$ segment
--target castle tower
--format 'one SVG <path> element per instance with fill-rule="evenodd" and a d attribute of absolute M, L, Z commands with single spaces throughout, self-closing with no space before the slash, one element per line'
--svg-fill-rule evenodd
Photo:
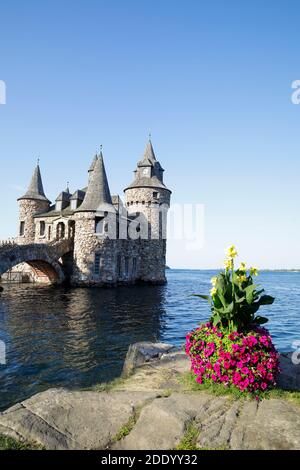
<path fill-rule="evenodd" d="M 115 240 L 110 240 L 106 234 L 107 215 L 111 215 L 115 220 L 115 215 L 116 211 L 113 205 L 104 164 L 102 151 L 100 155 L 95 157 L 89 170 L 89 178 L 88 185 L 83 202 L 78 208 L 75 213 L 74 266 L 72 281 L 75 284 L 95 284 L 99 285 L 106 283 L 115 283 Z"/>
<path fill-rule="evenodd" d="M 163 181 L 163 169 L 157 160 L 154 152 L 151 140 L 148 141 L 143 157 L 138 163 L 135 172 L 135 178 L 133 183 L 125 189 L 125 198 L 126 206 L 129 216 L 137 216 L 141 222 L 141 239 L 142 250 L 141 255 L 142 259 L 141 266 L 141 280 L 148 282 L 160 283 L 165 281 L 166 246 L 167 213 L 170 206 L 170 200 L 171 192 L 165 185 Z M 143 220 L 148 226 L 145 231 Z"/>
<path fill-rule="evenodd" d="M 25 195 L 18 199 L 19 205 L 19 231 L 18 244 L 27 244 L 34 243 L 35 239 L 35 228 L 34 215 L 48 211 L 51 203 L 45 195 L 43 187 L 42 179 L 39 165 L 37 165 L 35 169 L 28 189 Z"/>

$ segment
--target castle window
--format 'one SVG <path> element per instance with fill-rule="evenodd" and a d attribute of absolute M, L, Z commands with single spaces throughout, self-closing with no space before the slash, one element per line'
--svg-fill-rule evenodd
<path fill-rule="evenodd" d="M 125 276 L 128 277 L 129 273 L 129 258 L 126 257 L 125 260 Z"/>
<path fill-rule="evenodd" d="M 45 235 L 45 233 L 46 225 L 44 221 L 41 221 L 40 223 L 40 227 L 39 232 L 40 230 L 40 235 L 41 237 Z"/>
<path fill-rule="evenodd" d="M 103 234 L 104 230 L 104 218 L 102 217 L 100 218 L 96 218 L 95 221 L 95 230 L 96 234 Z"/>
<path fill-rule="evenodd" d="M 51 226 L 49 226 L 48 229 L 48 240 L 51 240 Z"/>
<path fill-rule="evenodd" d="M 61 212 L 62 210 L 62 201 L 57 201 L 56 204 L 56 211 Z"/>
<path fill-rule="evenodd" d="M 76 199 L 72 199 L 71 202 L 71 210 L 76 210 L 78 206 L 78 200 Z"/>
<path fill-rule="evenodd" d="M 132 265 L 132 273 L 133 277 L 135 277 L 137 272 L 137 259 L 135 258 L 133 258 Z"/>
<path fill-rule="evenodd" d="M 153 197 L 154 199 L 158 199 L 159 197 L 159 196 L 158 192 L 153 192 Z"/>
<path fill-rule="evenodd" d="M 26 222 L 22 221 L 20 223 L 20 236 L 24 236 L 25 232 L 25 223 Z"/>
<path fill-rule="evenodd" d="M 57 240 L 60 240 L 65 238 L 65 224 L 63 222 L 59 222 L 56 229 L 56 236 Z"/>
<path fill-rule="evenodd" d="M 99 253 L 95 253 L 94 271 L 94 273 L 97 277 L 98 276 L 100 275 L 101 261 L 101 254 Z"/>
<path fill-rule="evenodd" d="M 121 255 L 118 255 L 117 262 L 117 270 L 118 278 L 121 278 L 122 276 L 122 259 Z"/>

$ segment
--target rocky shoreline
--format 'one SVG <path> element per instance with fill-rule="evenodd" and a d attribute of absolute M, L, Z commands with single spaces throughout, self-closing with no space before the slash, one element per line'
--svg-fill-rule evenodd
<path fill-rule="evenodd" d="M 281 374 L 278 387 L 269 397 L 258 402 L 254 400 L 237 398 L 225 393 L 218 396 L 209 390 L 195 389 L 188 380 L 190 363 L 185 354 L 166 344 L 137 343 L 129 348 L 124 366 L 123 377 L 109 384 L 102 384 L 85 391 L 74 391 L 63 389 L 52 389 L 38 394 L 14 406 L 0 414 L 0 434 L 30 445 L 52 450 L 81 449 L 151 450 L 187 449 L 300 449 L 300 365 L 294 365 L 291 360 L 291 353 L 281 355 Z"/>

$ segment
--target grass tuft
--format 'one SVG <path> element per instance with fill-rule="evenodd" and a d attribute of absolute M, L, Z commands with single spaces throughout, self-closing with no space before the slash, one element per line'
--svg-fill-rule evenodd
<path fill-rule="evenodd" d="M 190 424 L 188 427 L 186 432 L 179 444 L 176 448 L 175 450 L 198 450 L 197 444 L 197 440 L 199 436 L 200 432 L 198 428 L 193 424 Z"/>
<path fill-rule="evenodd" d="M 121 440 L 130 434 L 136 423 L 137 419 L 136 415 L 132 416 L 131 416 L 126 424 L 120 428 L 118 432 L 114 437 L 112 440 L 113 443 L 115 443 Z"/>
<path fill-rule="evenodd" d="M 10 437 L 0 434 L 0 450 L 43 450 L 43 447 L 33 443 L 24 443 Z"/>

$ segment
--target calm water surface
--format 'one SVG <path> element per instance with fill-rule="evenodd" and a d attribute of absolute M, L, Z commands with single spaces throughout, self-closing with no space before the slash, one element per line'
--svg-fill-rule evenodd
<path fill-rule="evenodd" d="M 209 317 L 209 308 L 206 302 L 189 296 L 193 293 L 207 293 L 210 287 L 210 278 L 216 273 L 212 271 L 180 270 L 169 270 L 168 275 L 168 284 L 164 286 L 119 287 L 118 289 L 75 289 L 24 285 L 6 286 L 0 298 L 0 340 L 5 342 L 7 350 L 7 365 L 0 365 L 0 408 L 3 409 L 33 394 L 51 387 L 61 386 L 78 388 L 90 386 L 101 381 L 107 381 L 119 375 L 129 344 L 139 341 L 166 341 L 180 346 L 184 341 L 185 333 Z M 276 297 L 276 302 L 271 306 L 266 306 L 262 310 L 270 319 L 268 327 L 279 350 L 292 350 L 292 342 L 300 339 L 300 272 L 262 272 L 259 279 L 268 293 Z"/>

